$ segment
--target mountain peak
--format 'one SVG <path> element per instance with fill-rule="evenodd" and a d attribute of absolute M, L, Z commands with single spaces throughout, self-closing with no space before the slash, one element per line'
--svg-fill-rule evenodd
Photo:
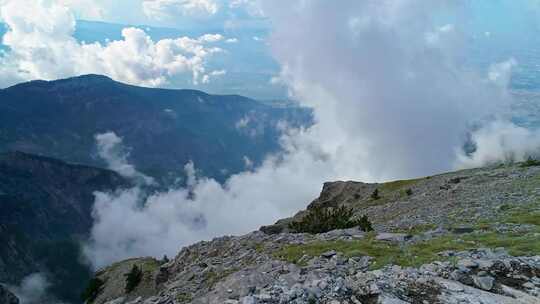
<path fill-rule="evenodd" d="M 46 88 L 51 87 L 57 85 L 77 85 L 92 86 L 100 84 L 104 84 L 108 83 L 112 84 L 117 82 L 111 78 L 107 76 L 96 74 L 87 74 L 83 75 L 77 76 L 61 79 L 55 80 L 33 80 L 25 82 L 20 83 L 7 88 L 7 90 L 11 89 L 22 88 Z"/>

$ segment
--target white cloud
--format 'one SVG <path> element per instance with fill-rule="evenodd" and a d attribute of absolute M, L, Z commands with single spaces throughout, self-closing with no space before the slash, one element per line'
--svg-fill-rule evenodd
<path fill-rule="evenodd" d="M 229 7 L 232 9 L 236 9 L 241 8 L 245 9 L 248 14 L 254 17 L 264 17 L 264 12 L 261 7 L 260 1 L 258 0 L 231 0 L 229 3 Z"/>
<path fill-rule="evenodd" d="M 107 13 L 106 8 L 101 5 L 98 1 L 92 0 L 58 0 L 56 2 L 69 8 L 76 13 L 75 14 L 78 19 L 99 20 L 103 20 Z"/>
<path fill-rule="evenodd" d="M 206 17 L 214 15 L 218 12 L 219 7 L 217 2 L 213 0 L 144 0 L 142 3 L 143 12 L 150 18 L 158 20 L 166 20 L 176 18 L 180 16 L 201 17 Z"/>
<path fill-rule="evenodd" d="M 20 0 L 11 0 L 1 6 L 1 15 L 10 30 L 3 36 L 3 43 L 11 49 L 0 58 L 3 64 L 0 70 L 0 80 L 4 80 L 4 87 L 22 79 L 52 79 L 90 73 L 104 74 L 120 81 L 138 85 L 157 86 L 166 84 L 169 78 L 176 75 L 191 75 L 192 83 L 197 84 L 207 77 L 206 62 L 213 54 L 221 52 L 220 48 L 210 45 L 225 38 L 220 35 L 207 34 L 197 38 L 182 37 L 175 39 L 165 39 L 154 42 L 143 30 L 136 28 L 126 28 L 122 30 L 123 39 L 109 42 L 104 45 L 98 43 L 86 44 L 77 42 L 73 36 L 76 20 L 66 7 L 57 4 L 45 5 L 42 1 Z"/>
<path fill-rule="evenodd" d="M 42 273 L 34 273 L 24 277 L 19 286 L 10 286 L 9 289 L 12 292 L 19 298 L 21 304 L 36 304 L 47 303 L 56 304 L 60 302 L 50 298 L 48 295 L 48 289 L 51 285 L 46 276 Z"/>
<path fill-rule="evenodd" d="M 237 43 L 238 41 L 238 39 L 236 38 L 230 38 L 224 41 L 227 43 Z"/>
<path fill-rule="evenodd" d="M 492 82 L 500 86 L 504 87 L 508 85 L 510 81 L 512 69 L 517 65 L 517 61 L 513 58 L 509 59 L 509 60 L 491 65 L 489 71 L 488 75 L 488 79 Z"/>
<path fill-rule="evenodd" d="M 129 164 L 127 160 L 129 155 L 123 146 L 123 139 L 119 137 L 113 132 L 107 132 L 100 134 L 96 134 L 95 137 L 98 154 L 107 164 L 109 169 L 115 171 L 121 175 L 146 185 L 154 184 L 154 179 L 137 171 L 133 165 Z"/>
<path fill-rule="evenodd" d="M 243 117 L 235 123 L 236 130 L 237 129 L 242 129 L 248 127 L 249 123 L 250 123 L 251 119 L 248 115 L 246 115 Z"/>
<path fill-rule="evenodd" d="M 523 161 L 530 157 L 538 157 L 540 154 L 540 132 L 527 129 L 508 122 L 495 121 L 477 130 L 471 134 L 471 142 L 476 146 L 476 150 L 469 155 L 465 154 L 462 150 L 458 150 L 458 158 L 456 162 L 457 169 L 472 168 L 495 164 L 501 162 L 508 162 Z"/>
<path fill-rule="evenodd" d="M 248 170 L 252 169 L 254 164 L 252 160 L 249 157 L 245 156 L 243 158 L 245 168 Z"/>
<path fill-rule="evenodd" d="M 231 176 L 222 186 L 213 179 L 197 178 L 192 164 L 186 167 L 189 182 L 187 187 L 154 194 L 146 198 L 136 189 L 118 193 L 98 193 L 94 212 L 95 223 L 87 252 L 98 266 L 128 256 L 175 254 L 182 245 L 225 234 L 243 233 L 288 216 L 307 205 L 319 192 L 323 182 L 331 180 L 359 180 L 368 182 L 428 175 L 452 169 L 464 156 L 455 153 L 463 146 L 470 125 L 494 116 L 511 102 L 504 86 L 509 78 L 500 76 L 494 78 L 465 65 L 461 56 L 462 38 L 460 30 L 435 24 L 431 17 L 439 11 L 448 14 L 460 14 L 455 2 L 424 1 L 420 0 L 342 1 L 339 6 L 330 1 L 295 1 L 285 11 L 281 4 L 268 0 L 263 9 L 275 28 L 268 41 L 274 55 L 282 67 L 281 79 L 289 85 L 292 98 L 313 109 L 314 125 L 307 129 L 287 129 L 281 140 L 283 152 L 269 157 L 257 168 Z M 473 162 L 502 158 L 517 151 L 528 151 L 537 144 L 535 139 L 521 130 L 507 125 L 473 138 L 477 145 L 477 154 L 472 156 Z M 249 117 L 238 121 L 236 127 L 243 131 L 250 124 Z M 439 33 L 436 42 L 426 39 L 426 33 Z M 500 151 L 489 157 L 482 156 L 494 148 Z M 508 138 L 513 138 L 509 145 L 504 144 Z"/>

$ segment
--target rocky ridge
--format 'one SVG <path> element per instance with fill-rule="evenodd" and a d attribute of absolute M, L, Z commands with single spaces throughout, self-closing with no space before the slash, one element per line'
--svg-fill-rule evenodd
<path fill-rule="evenodd" d="M 264 303 L 479 303 L 540 303 L 540 204 L 538 199 L 540 188 L 540 168 L 535 162 L 462 171 L 419 179 L 378 184 L 339 182 L 325 184 L 321 196 L 311 203 L 306 211 L 255 232 L 242 236 L 227 236 L 185 247 L 172 261 L 158 261 L 152 258 L 134 259 L 118 263 L 95 274 L 104 283 L 98 290 L 94 303 L 118 304 L 123 303 L 216 303 L 241 304 Z M 301 220 L 306 213 L 320 205 L 334 207 L 345 205 L 354 209 L 357 216 L 367 214 L 375 227 L 375 232 L 365 232 L 357 228 L 335 230 L 319 234 L 292 233 L 287 223 Z M 134 263 L 144 269 L 143 279 L 135 290 L 126 294 L 124 276 Z M 372 195 L 376 188 L 379 195 Z"/>

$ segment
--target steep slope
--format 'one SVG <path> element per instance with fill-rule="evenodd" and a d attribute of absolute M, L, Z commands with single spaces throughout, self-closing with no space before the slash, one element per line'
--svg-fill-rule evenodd
<path fill-rule="evenodd" d="M 338 182 L 326 183 L 321 194 L 307 209 L 291 218 L 243 236 L 227 236 L 185 247 L 172 261 L 160 261 L 149 258 L 127 260 L 100 271 L 95 275 L 103 284 L 98 287 L 94 303 L 229 303 L 303 303 L 503 303 L 507 304 L 540 303 L 540 167 L 538 162 L 530 161 L 525 163 L 461 171 L 418 179 L 377 184 L 354 182 Z M 334 230 L 319 234 L 295 233 L 287 223 L 308 219 L 306 215 L 318 208 L 333 208 L 344 206 L 353 209 L 353 217 L 368 214 L 376 231 L 366 233 L 358 228 Z M 125 274 L 136 264 L 144 271 L 139 286 L 127 294 Z"/>
<path fill-rule="evenodd" d="M 17 152 L 0 154 L 0 282 L 16 284 L 25 276 L 35 272 L 44 272 L 50 275 L 53 280 L 53 291 L 68 298 L 77 298 L 81 291 L 81 280 L 87 279 L 89 272 L 88 268 L 79 262 L 79 239 L 87 235 L 92 225 L 91 211 L 94 199 L 93 192 L 110 190 L 129 185 L 127 181 L 112 171 L 79 165 L 72 165 L 54 159 Z M 60 285 L 70 286 L 71 290 L 61 289 Z"/>
<path fill-rule="evenodd" d="M 6 289 L 4 286 L 0 285 L 0 304 L 19 304 L 19 301 L 16 296 Z"/>
<path fill-rule="evenodd" d="M 310 122 L 310 112 L 304 109 L 289 107 L 271 106 L 238 95 L 218 96 L 192 90 L 171 90 L 136 87 L 116 82 L 104 76 L 87 75 L 58 81 L 34 81 L 17 85 L 0 91 L 0 151 L 16 150 L 58 158 L 63 160 L 91 165 L 103 165 L 95 155 L 94 134 L 112 131 L 124 138 L 124 144 L 133 150 L 129 160 L 145 173 L 158 177 L 180 174 L 184 165 L 192 159 L 203 174 L 223 180 L 229 173 L 245 170 L 245 156 L 255 163 L 260 161 L 266 154 L 278 150 L 279 122 L 287 122 L 292 125 L 306 124 Z"/>

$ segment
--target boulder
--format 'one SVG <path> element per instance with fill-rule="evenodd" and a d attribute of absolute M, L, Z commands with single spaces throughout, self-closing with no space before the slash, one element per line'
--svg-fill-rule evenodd
<path fill-rule="evenodd" d="M 412 236 L 408 234 L 402 233 L 380 233 L 376 235 L 376 240 L 382 241 L 386 241 L 399 243 L 400 242 L 404 242 L 410 239 Z"/>

